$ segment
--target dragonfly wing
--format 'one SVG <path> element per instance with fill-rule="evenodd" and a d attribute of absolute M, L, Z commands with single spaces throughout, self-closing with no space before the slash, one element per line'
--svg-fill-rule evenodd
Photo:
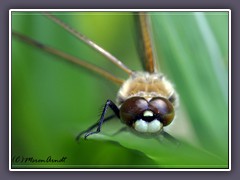
<path fill-rule="evenodd" d="M 147 71 L 151 73 L 153 73 L 157 71 L 156 66 L 156 64 L 153 51 L 153 43 L 151 35 L 151 24 L 150 19 L 146 13 L 144 12 L 140 12 L 136 14 L 134 14 L 135 27 L 136 31 L 136 38 L 139 57 L 141 60 L 142 65 L 145 71 Z"/>

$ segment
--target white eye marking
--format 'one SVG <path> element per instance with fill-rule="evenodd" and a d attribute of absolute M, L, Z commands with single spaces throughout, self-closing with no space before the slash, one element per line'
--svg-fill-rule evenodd
<path fill-rule="evenodd" d="M 163 126 L 163 124 L 156 119 L 150 122 L 147 122 L 141 119 L 139 120 L 137 120 L 134 125 L 134 129 L 139 132 L 146 133 L 146 132 L 151 133 L 155 133 L 161 130 Z"/>
<path fill-rule="evenodd" d="M 153 133 L 158 132 L 163 126 L 163 124 L 157 120 L 156 119 L 154 120 L 149 123 L 148 124 L 148 132 Z"/>
<path fill-rule="evenodd" d="M 141 132 L 147 132 L 148 128 L 148 123 L 147 122 L 142 120 L 142 119 L 138 120 L 137 120 L 134 125 L 135 130 Z"/>
<path fill-rule="evenodd" d="M 149 110 L 146 110 L 143 114 L 144 117 L 149 116 L 153 116 L 153 112 Z"/>

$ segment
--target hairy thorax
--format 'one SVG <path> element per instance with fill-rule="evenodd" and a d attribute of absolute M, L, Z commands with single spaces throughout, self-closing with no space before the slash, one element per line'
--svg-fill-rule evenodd
<path fill-rule="evenodd" d="M 174 90 L 173 85 L 161 74 L 157 73 L 139 72 L 134 72 L 129 78 L 128 80 L 124 82 L 118 93 L 117 98 L 117 104 L 120 106 L 127 99 L 131 97 L 138 96 L 144 97 L 146 100 L 150 100 L 154 97 L 163 97 L 167 99 L 175 98 L 172 100 L 173 105 L 176 105 L 176 94 Z"/>

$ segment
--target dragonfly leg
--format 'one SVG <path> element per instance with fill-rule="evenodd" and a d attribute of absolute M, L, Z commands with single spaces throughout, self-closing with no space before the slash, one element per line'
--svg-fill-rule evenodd
<path fill-rule="evenodd" d="M 129 129 L 127 127 L 123 127 L 120 129 L 111 136 L 115 136 L 123 132 L 125 132 Z"/>
<path fill-rule="evenodd" d="M 117 106 L 110 100 L 106 100 L 108 101 L 106 102 L 101 115 L 99 122 L 90 127 L 88 133 L 85 134 L 84 138 L 87 139 L 87 137 L 93 134 L 99 133 L 101 131 L 101 127 L 104 121 L 105 122 L 106 122 L 106 119 L 108 119 L 109 121 L 112 117 L 110 115 L 110 118 L 110 119 L 109 119 L 107 117 L 105 120 L 104 118 L 108 108 L 110 107 L 114 112 L 115 115 L 113 116 L 117 116 L 119 119 L 119 110 Z M 97 130 L 96 131 L 92 131 L 91 133 L 91 130 L 95 127 L 97 127 Z"/>
<path fill-rule="evenodd" d="M 97 122 L 95 123 L 87 129 L 79 133 L 76 137 L 76 141 L 79 141 L 80 137 L 84 134 L 92 130 L 97 127 L 99 122 Z M 115 117 L 117 116 L 114 114 L 112 115 L 111 115 L 103 120 L 104 123 L 114 118 Z"/>
<path fill-rule="evenodd" d="M 180 144 L 179 140 L 178 140 L 168 133 L 164 131 L 160 134 L 163 136 L 163 137 L 172 143 L 177 146 L 181 145 Z"/>

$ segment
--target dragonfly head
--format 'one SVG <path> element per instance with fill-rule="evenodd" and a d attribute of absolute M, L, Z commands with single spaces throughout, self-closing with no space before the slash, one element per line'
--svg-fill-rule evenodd
<path fill-rule="evenodd" d="M 137 131 L 143 133 L 156 133 L 160 132 L 163 128 L 165 126 L 169 125 L 172 121 L 174 118 L 175 114 L 173 106 L 171 102 L 165 98 L 161 97 L 155 97 L 149 100 L 144 99 L 146 98 L 136 96 L 128 99 L 124 102 L 123 103 L 120 108 L 120 119 L 127 125 Z"/>

